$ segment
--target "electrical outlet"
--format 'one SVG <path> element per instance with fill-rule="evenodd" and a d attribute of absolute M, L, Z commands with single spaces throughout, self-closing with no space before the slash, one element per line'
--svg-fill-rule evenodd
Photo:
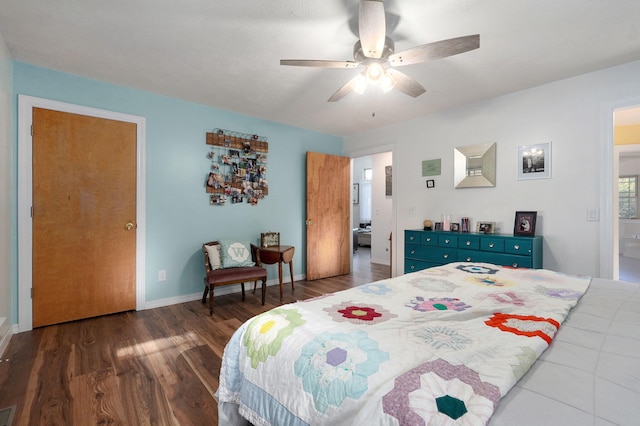
<path fill-rule="evenodd" d="M 167 279 L 166 270 L 159 270 L 158 273 L 158 281 L 166 281 Z"/>

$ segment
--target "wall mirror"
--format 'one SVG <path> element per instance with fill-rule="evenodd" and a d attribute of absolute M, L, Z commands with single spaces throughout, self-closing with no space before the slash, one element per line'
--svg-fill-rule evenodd
<path fill-rule="evenodd" d="M 496 143 L 487 143 L 454 148 L 454 184 L 455 188 L 479 187 L 495 187 L 496 177 Z"/>

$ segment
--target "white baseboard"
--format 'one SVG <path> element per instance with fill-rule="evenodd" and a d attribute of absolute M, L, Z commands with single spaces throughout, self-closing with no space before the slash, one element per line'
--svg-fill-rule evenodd
<path fill-rule="evenodd" d="M 380 264 L 389 266 L 390 264 L 390 260 L 388 259 L 375 259 L 373 258 L 369 261 L 372 263 Z"/>
<path fill-rule="evenodd" d="M 176 304 L 189 302 L 197 300 L 201 300 L 204 289 L 204 287 L 202 292 L 162 299 L 155 300 L 146 302 L 144 309 L 150 309 L 172 305 Z M 223 295 L 241 292 L 241 287 L 238 285 L 232 285 L 221 287 L 216 289 L 215 293 L 216 297 Z M 279 285 L 278 279 L 272 279 L 267 281 L 267 286 Z M 294 281 L 304 280 L 307 276 L 303 275 L 295 276 L 294 274 Z M 245 291 L 252 291 L 251 282 L 245 284 Z M 290 283 L 290 280 L 285 280 L 283 276 L 283 285 Z"/>

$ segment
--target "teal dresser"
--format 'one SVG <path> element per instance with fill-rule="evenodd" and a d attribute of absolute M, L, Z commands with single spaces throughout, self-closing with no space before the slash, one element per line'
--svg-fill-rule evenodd
<path fill-rule="evenodd" d="M 481 262 L 521 268 L 542 268 L 542 236 L 531 237 L 506 235 L 414 230 L 405 230 L 404 272 L 408 273 L 453 262 Z"/>

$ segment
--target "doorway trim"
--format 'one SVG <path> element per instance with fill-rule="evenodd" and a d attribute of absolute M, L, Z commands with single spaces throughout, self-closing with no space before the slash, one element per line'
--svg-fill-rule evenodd
<path fill-rule="evenodd" d="M 397 179 L 392 179 L 392 222 L 391 226 L 392 232 L 396 237 L 392 238 L 391 244 L 392 254 L 392 260 L 391 271 L 392 277 L 397 276 L 397 268 L 398 264 L 397 257 L 398 250 L 397 249 L 398 234 L 397 229 L 397 205 L 396 200 L 397 190 L 396 185 Z M 396 170 L 396 166 L 395 164 L 397 155 L 396 150 L 396 143 L 391 143 L 393 144 L 382 145 L 360 150 L 353 151 L 345 150 L 344 154 L 352 159 L 351 163 L 351 167 L 353 167 L 353 160 L 354 158 L 378 154 L 382 153 L 391 152 L 392 156 L 392 170 Z M 353 206 L 352 204 L 350 217 L 353 217 Z M 351 253 L 351 260 L 353 263 L 353 253 Z M 353 176 L 353 172 L 351 172 L 351 176 Z M 351 246 L 354 244 L 351 241 Z"/>
<path fill-rule="evenodd" d="M 143 117 L 34 97 L 18 94 L 18 243 L 18 332 L 30 331 L 33 325 L 31 292 L 32 284 L 32 219 L 31 215 L 32 199 L 32 139 L 31 132 L 33 107 L 40 108 L 131 123 L 135 123 L 137 131 L 136 158 L 136 310 L 145 310 L 145 244 L 146 224 L 145 219 L 146 179 L 146 119 Z"/>
<path fill-rule="evenodd" d="M 613 243 L 618 243 L 618 231 L 617 207 L 614 202 L 617 197 L 617 178 L 618 166 L 617 152 L 614 148 L 614 115 L 617 110 L 638 107 L 640 103 L 640 98 L 636 97 L 600 103 L 600 124 L 601 156 L 602 160 L 600 164 L 600 240 L 600 278 L 619 279 L 618 245 Z"/>

